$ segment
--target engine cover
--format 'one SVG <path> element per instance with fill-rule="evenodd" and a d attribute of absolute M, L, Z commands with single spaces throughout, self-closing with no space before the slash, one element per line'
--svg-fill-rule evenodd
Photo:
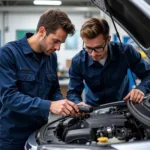
<path fill-rule="evenodd" d="M 98 138 L 105 137 L 116 142 L 137 141 L 143 139 L 150 139 L 150 133 L 149 124 L 145 121 L 141 123 L 140 120 L 143 115 L 137 115 L 138 113 L 141 114 L 137 109 L 138 109 L 137 105 L 133 105 L 129 100 L 127 106 L 126 103 L 123 105 L 121 104 L 116 106 L 108 107 L 100 109 L 97 110 L 84 116 L 78 118 L 68 117 L 62 117 L 54 121 L 47 124 L 40 129 L 37 133 L 37 141 L 39 145 L 51 143 L 52 144 L 90 144 L 94 143 L 99 144 Z M 143 103 L 143 107 L 144 105 L 146 103 Z M 137 111 L 137 114 L 135 112 Z"/>

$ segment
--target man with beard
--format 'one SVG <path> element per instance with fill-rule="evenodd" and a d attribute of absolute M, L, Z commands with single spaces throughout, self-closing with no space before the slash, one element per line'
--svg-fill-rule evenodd
<path fill-rule="evenodd" d="M 60 49 L 61 44 L 64 43 L 67 36 L 69 34 L 73 35 L 75 30 L 73 25 L 68 17 L 65 13 L 60 10 L 48 10 L 40 17 L 35 34 L 27 33 L 24 38 L 16 41 L 10 42 L 0 48 L 0 76 L 1 80 L 0 85 L 0 150 L 23 150 L 25 142 L 30 134 L 39 128 L 48 121 L 49 112 L 60 115 L 70 115 L 74 116 L 79 111 L 76 105 L 72 102 L 66 99 L 64 99 L 60 91 L 57 74 L 57 60 L 55 51 Z"/>
<path fill-rule="evenodd" d="M 77 55 L 73 57 L 69 72 L 70 80 L 68 88 L 67 97 L 70 101 L 71 100 L 77 104 L 85 105 L 82 101 L 81 94 L 84 88 L 84 85 L 86 85 L 85 92 L 86 101 L 85 101 L 88 105 L 97 106 L 103 104 L 121 100 L 130 100 L 136 103 L 140 103 L 143 99 L 145 94 L 150 93 L 150 66 L 147 62 L 142 59 L 140 54 L 130 45 L 117 43 L 118 42 L 110 42 L 111 38 L 109 34 L 109 25 L 105 19 L 93 18 L 89 18 L 82 26 L 80 32 L 81 38 L 83 39 L 84 45 L 83 49 Z M 138 78 L 141 79 L 141 83 L 135 88 L 130 91 L 128 86 L 127 73 L 129 66 L 130 66 L 131 71 L 135 73 Z"/>

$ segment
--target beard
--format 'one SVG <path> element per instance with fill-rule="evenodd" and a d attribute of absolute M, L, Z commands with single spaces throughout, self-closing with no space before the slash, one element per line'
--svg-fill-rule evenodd
<path fill-rule="evenodd" d="M 45 48 L 46 47 L 41 45 L 40 48 L 42 52 L 43 54 L 44 52 L 44 55 L 48 56 L 52 54 L 52 53 L 56 51 L 57 50 L 50 49 L 48 50 Z"/>
<path fill-rule="evenodd" d="M 53 43 L 49 43 L 51 44 L 48 44 L 52 46 L 48 48 L 48 47 L 45 46 L 48 45 L 46 42 L 45 36 L 40 42 L 40 43 L 39 47 L 41 52 L 48 56 L 57 50 L 55 49 Z"/>
<path fill-rule="evenodd" d="M 45 44 L 46 45 L 44 41 L 44 38 L 40 43 L 40 47 L 39 45 L 40 50 L 44 55 L 49 56 L 51 54 L 50 50 L 48 50 L 50 51 L 46 50 Z"/>

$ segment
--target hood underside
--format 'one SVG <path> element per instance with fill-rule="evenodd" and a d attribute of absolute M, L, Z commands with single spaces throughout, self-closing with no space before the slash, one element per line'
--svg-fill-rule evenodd
<path fill-rule="evenodd" d="M 95 5 L 103 11 L 110 16 L 110 14 L 111 14 L 115 21 L 128 33 L 143 50 L 148 54 L 150 50 L 150 0 L 91 0 Z"/>

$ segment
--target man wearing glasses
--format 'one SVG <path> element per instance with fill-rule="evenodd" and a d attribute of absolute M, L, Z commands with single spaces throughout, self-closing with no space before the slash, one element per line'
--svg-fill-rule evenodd
<path fill-rule="evenodd" d="M 84 43 L 83 46 L 83 50 L 81 51 L 73 57 L 71 65 L 69 71 L 70 80 L 67 94 L 67 98 L 77 104 L 84 105 L 88 104 L 89 105 L 95 106 L 120 100 L 126 100 L 130 99 L 134 102 L 140 103 L 143 99 L 145 95 L 150 92 L 150 68 L 149 64 L 144 61 L 139 53 L 130 45 L 122 44 L 115 42 L 110 42 L 111 38 L 109 35 L 109 26 L 106 20 L 102 19 L 94 18 L 90 18 L 82 25 L 80 33 Z M 140 78 L 142 82 L 135 88 L 130 91 L 129 90 L 127 76 L 126 77 L 129 64 L 132 71 L 136 74 L 138 78 Z M 84 87 L 88 87 L 85 88 L 86 104 L 82 102 L 82 97 L 81 97 Z"/>

